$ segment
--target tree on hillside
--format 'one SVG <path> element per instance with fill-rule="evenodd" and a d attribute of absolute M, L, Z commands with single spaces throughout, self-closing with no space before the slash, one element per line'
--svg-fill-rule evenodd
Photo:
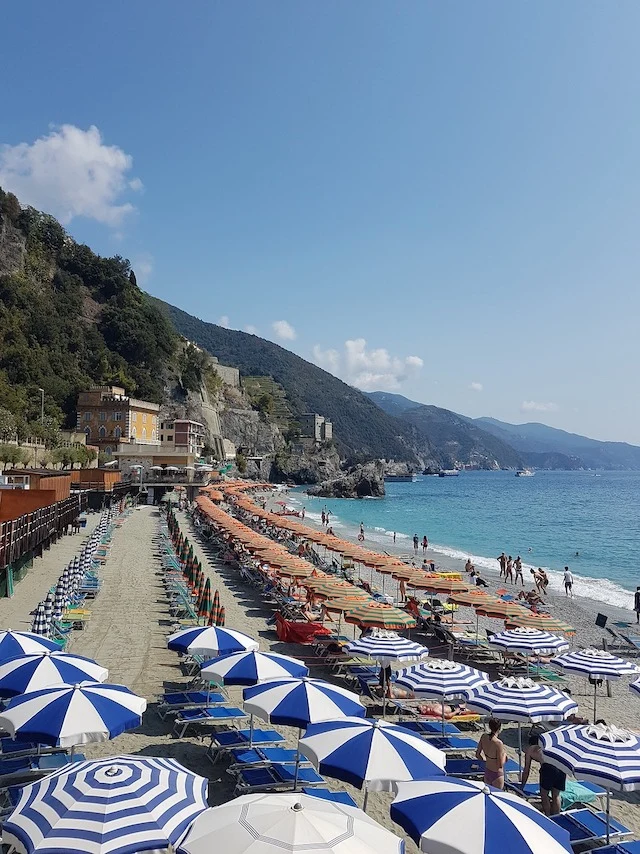
<path fill-rule="evenodd" d="M 7 442 L 11 440 L 15 437 L 16 427 L 16 421 L 12 413 L 7 409 L 0 407 L 0 441 Z"/>

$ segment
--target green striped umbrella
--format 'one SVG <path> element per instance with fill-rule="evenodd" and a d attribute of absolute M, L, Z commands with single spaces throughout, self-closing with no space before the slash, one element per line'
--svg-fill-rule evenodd
<path fill-rule="evenodd" d="M 221 606 L 219 610 L 217 622 L 218 627 L 219 626 L 224 626 L 225 624 L 225 610 L 224 606 Z"/>
<path fill-rule="evenodd" d="M 198 604 L 198 616 L 206 619 L 209 615 L 212 607 L 212 601 L 210 580 L 207 577 L 204 588 L 203 593 Z"/>
<path fill-rule="evenodd" d="M 350 623 L 356 624 L 364 628 L 377 628 L 397 630 L 404 628 L 410 628 L 416 625 L 415 619 L 408 613 L 395 607 L 378 602 L 367 602 L 360 604 L 354 603 L 354 608 L 345 613 L 345 620 Z"/>

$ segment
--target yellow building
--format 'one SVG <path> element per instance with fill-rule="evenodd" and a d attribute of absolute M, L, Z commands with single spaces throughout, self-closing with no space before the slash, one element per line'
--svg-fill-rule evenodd
<path fill-rule="evenodd" d="M 123 388 L 112 386 L 97 386 L 79 394 L 77 406 L 77 429 L 87 435 L 87 444 L 98 446 L 100 450 L 109 455 L 115 451 L 119 444 L 126 443 L 152 445 L 160 445 L 158 420 L 159 404 L 138 400 L 127 396 Z"/>

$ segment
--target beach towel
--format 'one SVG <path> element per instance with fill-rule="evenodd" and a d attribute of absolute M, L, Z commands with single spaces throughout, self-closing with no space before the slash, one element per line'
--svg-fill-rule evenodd
<path fill-rule="evenodd" d="M 570 809 L 576 804 L 582 804 L 586 805 L 594 802 L 598 796 L 598 794 L 580 783 L 573 781 L 567 779 L 564 790 L 561 793 L 561 807 L 562 811 Z"/>
<path fill-rule="evenodd" d="M 275 617 L 276 625 L 276 632 L 279 640 L 290 643 L 309 644 L 313 643 L 316 637 L 330 635 L 331 633 L 327 628 L 319 624 L 294 622 L 285 620 L 280 613 L 276 613 Z"/>

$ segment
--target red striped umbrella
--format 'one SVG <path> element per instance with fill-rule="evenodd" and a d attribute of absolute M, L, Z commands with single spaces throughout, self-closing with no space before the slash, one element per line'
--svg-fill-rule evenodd
<path fill-rule="evenodd" d="M 217 625 L 220 626 L 224 626 L 225 624 L 225 610 L 224 606 L 221 606 L 219 610 Z"/>

